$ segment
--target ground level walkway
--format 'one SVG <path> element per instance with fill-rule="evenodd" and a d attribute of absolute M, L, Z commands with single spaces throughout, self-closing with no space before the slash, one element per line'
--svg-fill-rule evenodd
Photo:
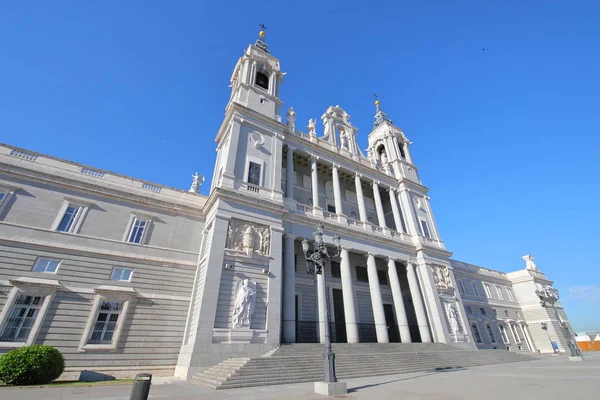
<path fill-rule="evenodd" d="M 534 361 L 469 368 L 461 370 L 440 371 L 350 379 L 347 383 L 351 393 L 337 398 L 357 399 L 448 400 L 481 400 L 531 399 L 558 400 L 597 399 L 600 392 L 600 353 L 586 353 L 586 362 L 570 362 L 567 356 L 545 357 Z M 150 396 L 151 400 L 210 400 L 225 399 L 229 400 L 280 399 L 292 400 L 321 399 L 326 397 L 313 394 L 311 383 L 223 390 L 219 391 L 210 390 L 189 382 L 157 379 L 157 384 L 153 385 Z M 106 386 L 101 387 L 43 388 L 0 388 L 0 399 L 23 400 L 129 400 L 130 386 Z"/>

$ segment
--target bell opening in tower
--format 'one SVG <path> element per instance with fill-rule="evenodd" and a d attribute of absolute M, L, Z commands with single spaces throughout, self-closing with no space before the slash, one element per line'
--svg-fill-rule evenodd
<path fill-rule="evenodd" d="M 260 87 L 266 90 L 268 90 L 269 81 L 268 76 L 261 72 L 257 72 L 256 75 L 255 84 Z"/>

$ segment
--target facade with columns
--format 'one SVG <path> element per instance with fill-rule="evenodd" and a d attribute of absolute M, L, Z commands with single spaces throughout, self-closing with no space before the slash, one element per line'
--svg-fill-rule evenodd
<path fill-rule="evenodd" d="M 311 119 L 305 131 L 298 126 L 293 108 L 282 118 L 280 91 L 284 73 L 262 37 L 239 58 L 231 78 L 231 95 L 217 137 L 217 157 L 209 197 L 198 194 L 200 179 L 196 174 L 189 192 L 147 182 L 6 145 L 0 146 L 0 294 L 0 350 L 33 343 L 56 345 L 66 356 L 68 373 L 90 368 L 124 375 L 136 368 L 172 373 L 184 379 L 231 356 L 262 355 L 282 343 L 324 342 L 325 312 L 327 308 L 332 341 L 352 343 L 429 342 L 444 343 L 467 349 L 488 348 L 529 351 L 551 351 L 550 345 L 538 322 L 548 321 L 562 349 L 566 347 L 556 320 L 532 298 L 537 286 L 552 284 L 528 258 L 527 269 L 507 274 L 452 260 L 437 228 L 425 186 L 420 181 L 405 133 L 392 123 L 376 101 L 375 123 L 369 135 L 366 155 L 360 150 L 350 115 L 339 106 L 331 106 L 321 115 L 322 128 Z M 311 239 L 318 223 L 324 227 L 324 240 L 334 252 L 333 235 L 341 236 L 339 255 L 317 277 L 308 274 L 301 241 Z M 325 296 L 319 296 L 318 285 L 326 285 Z"/>

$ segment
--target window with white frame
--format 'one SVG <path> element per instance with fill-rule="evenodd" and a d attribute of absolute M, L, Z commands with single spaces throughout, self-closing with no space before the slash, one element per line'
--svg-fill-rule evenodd
<path fill-rule="evenodd" d="M 78 221 L 82 213 L 83 207 L 75 205 L 68 205 L 65 211 L 61 220 L 56 229 L 57 231 L 61 232 L 74 233 Z"/>
<path fill-rule="evenodd" d="M 8 204 L 10 201 L 11 196 L 14 196 L 14 194 L 18 189 L 13 187 L 5 186 L 0 186 L 0 213 L 2 213 L 7 206 L 8 208 Z"/>
<path fill-rule="evenodd" d="M 61 260 L 43 258 L 39 258 L 34 265 L 32 272 L 52 273 L 56 273 L 61 263 Z"/>
<path fill-rule="evenodd" d="M 495 287 L 499 298 L 500 300 L 504 300 L 504 297 L 500 286 L 496 285 Z"/>
<path fill-rule="evenodd" d="M 505 344 L 509 343 L 509 339 L 504 325 L 499 325 L 499 327 L 503 341 Z"/>
<path fill-rule="evenodd" d="M 249 161 L 248 167 L 247 182 L 251 184 L 259 186 L 261 183 L 261 166 L 260 164 L 255 162 Z"/>
<path fill-rule="evenodd" d="M 486 326 L 489 337 L 491 342 L 494 343 L 496 342 L 495 337 L 492 330 L 491 325 L 488 323 L 487 322 Z"/>
<path fill-rule="evenodd" d="M 491 288 L 490 285 L 486 284 L 484 284 L 484 288 L 485 292 L 487 298 L 492 298 Z"/>
<path fill-rule="evenodd" d="M 471 282 L 472 284 L 473 291 L 476 296 L 479 296 L 479 294 L 476 283 L 475 282 Z"/>
<path fill-rule="evenodd" d="M 509 300 L 514 302 L 515 301 L 514 294 L 511 288 L 507 288 L 507 291 Z"/>
<path fill-rule="evenodd" d="M 111 280 L 122 281 L 130 281 L 131 279 L 132 274 L 133 270 L 129 268 L 115 267 L 114 268 L 111 275 Z"/>
<path fill-rule="evenodd" d="M 477 343 L 481 343 L 481 337 L 476 323 L 474 321 L 471 326 L 472 328 L 473 334 L 475 338 Z"/>
<path fill-rule="evenodd" d="M 461 280 L 457 280 L 457 284 L 458 284 L 459 291 L 461 294 L 465 294 L 465 290 L 463 284 Z"/>
<path fill-rule="evenodd" d="M 124 303 L 122 302 L 102 301 L 90 337 L 87 342 L 87 344 L 112 344 L 119 319 L 122 312 Z"/>
<path fill-rule="evenodd" d="M 134 216 L 129 232 L 127 236 L 127 242 L 132 243 L 139 244 L 143 243 L 143 239 L 145 235 L 144 236 L 147 226 L 148 222 L 146 219 L 142 219 Z"/>
<path fill-rule="evenodd" d="M 431 238 L 431 236 L 427 222 L 428 221 L 422 220 L 420 220 L 423 233 L 424 236 L 428 238 Z"/>
<path fill-rule="evenodd" d="M 0 342 L 27 342 L 28 339 L 44 302 L 44 296 L 38 296 L 21 293 L 17 297 L 12 305 L 0 330 Z"/>

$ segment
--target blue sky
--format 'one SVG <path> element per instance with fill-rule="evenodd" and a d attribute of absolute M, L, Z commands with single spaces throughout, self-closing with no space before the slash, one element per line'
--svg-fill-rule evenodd
<path fill-rule="evenodd" d="M 590 1 L 471 1 L 287 2 L 276 1 L 242 2 L 160 1 L 88 2 L 56 1 L 2 2 L 0 12 L 0 141 L 166 185 L 188 189 L 192 172 L 196 170 L 208 177 L 202 192 L 207 192 L 216 153 L 214 140 L 229 96 L 228 81 L 240 52 L 257 37 L 257 23 L 266 23 L 270 48 L 288 74 L 281 90 L 285 108 L 293 106 L 297 113 L 297 125 L 320 115 L 330 105 L 340 104 L 351 115 L 363 149 L 374 119 L 373 91 L 380 95 L 383 109 L 414 143 L 411 150 L 424 184 L 431 189 L 432 204 L 441 234 L 454 258 L 490 268 L 509 271 L 524 267 L 521 255 L 534 254 L 538 267 L 557 283 L 575 330 L 600 329 L 600 277 L 595 251 L 598 247 L 600 146 L 600 101 L 599 2 Z"/>

